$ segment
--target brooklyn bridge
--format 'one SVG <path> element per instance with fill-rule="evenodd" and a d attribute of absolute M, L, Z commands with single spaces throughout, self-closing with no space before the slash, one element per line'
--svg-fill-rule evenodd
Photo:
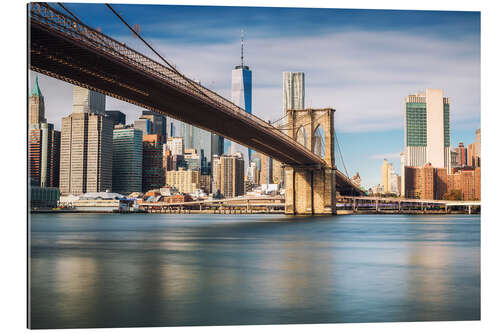
<path fill-rule="evenodd" d="M 45 3 L 32 3 L 28 5 L 30 50 L 29 63 L 31 70 L 79 86 L 93 90 L 212 132 L 262 153 L 283 164 L 285 169 L 285 214 L 336 214 L 336 194 L 356 196 L 364 195 L 363 191 L 335 167 L 335 153 L 334 108 L 287 110 L 287 128 L 275 126 L 251 114 L 209 89 L 180 73 L 175 67 L 162 64 L 93 28 L 86 25 L 75 16 L 66 15 Z M 321 138 L 322 149 L 316 151 L 314 138 Z"/>

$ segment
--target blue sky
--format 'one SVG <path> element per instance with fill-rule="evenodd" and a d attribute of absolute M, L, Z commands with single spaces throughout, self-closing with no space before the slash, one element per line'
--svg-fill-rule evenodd
<path fill-rule="evenodd" d="M 403 103 L 405 96 L 430 88 L 442 88 L 451 102 L 451 137 L 453 146 L 457 146 L 459 141 L 470 143 L 474 141 L 474 131 L 480 127 L 480 14 L 476 12 L 362 10 L 336 9 L 274 8 L 144 5 L 118 5 L 113 7 L 131 24 L 140 24 L 142 34 L 165 57 L 187 75 L 229 99 L 231 82 L 231 70 L 239 61 L 239 40 L 241 28 L 245 31 L 245 63 L 249 65 L 253 73 L 253 113 L 264 119 L 278 119 L 282 113 L 282 71 L 305 71 L 306 91 L 306 107 L 332 107 L 336 109 L 336 129 L 350 177 L 358 170 L 366 188 L 379 183 L 382 161 L 385 156 L 399 171 L 399 153 L 403 148 Z M 103 4 L 71 4 L 64 4 L 85 23 L 93 27 L 99 27 L 106 33 L 148 55 L 152 55 Z M 60 127 L 60 118 L 71 113 L 71 85 L 42 76 L 39 83 L 46 99 L 46 110 L 49 121 Z M 139 115 L 140 108 L 108 97 L 107 108 L 123 110 L 127 115 L 128 122 L 133 122 Z M 336 165 L 343 171 L 339 158 Z"/>

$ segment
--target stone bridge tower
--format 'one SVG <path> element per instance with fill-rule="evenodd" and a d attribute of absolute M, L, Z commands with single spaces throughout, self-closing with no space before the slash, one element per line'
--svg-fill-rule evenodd
<path fill-rule="evenodd" d="M 334 151 L 334 109 L 325 109 L 287 110 L 288 128 L 288 135 L 311 151 L 325 159 L 326 166 L 285 166 L 285 182 L 286 186 L 285 209 L 285 214 L 298 215 L 329 215 L 336 214 L 336 194 L 335 173 L 336 169 Z"/>

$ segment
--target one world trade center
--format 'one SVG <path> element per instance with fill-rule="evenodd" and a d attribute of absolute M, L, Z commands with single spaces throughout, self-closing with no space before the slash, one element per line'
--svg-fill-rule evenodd
<path fill-rule="evenodd" d="M 244 65 L 243 50 L 243 34 L 241 37 L 241 64 L 236 66 L 232 71 L 232 102 L 249 113 L 252 114 L 252 73 L 248 66 Z M 247 168 L 251 159 L 251 149 L 234 142 L 230 142 L 230 153 L 233 154 L 241 151 L 245 161 L 245 171 Z"/>

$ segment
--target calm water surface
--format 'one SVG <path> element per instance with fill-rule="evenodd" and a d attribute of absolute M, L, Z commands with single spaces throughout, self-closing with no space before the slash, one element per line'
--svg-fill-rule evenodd
<path fill-rule="evenodd" d="M 293 218 L 277 215 L 252 215 L 34 214 L 31 218 L 31 324 L 33 328 L 51 328 L 255 324 L 407 321 L 440 320 L 480 320 L 480 216 L 429 216 L 375 215 L 339 216 L 323 218 Z"/>

